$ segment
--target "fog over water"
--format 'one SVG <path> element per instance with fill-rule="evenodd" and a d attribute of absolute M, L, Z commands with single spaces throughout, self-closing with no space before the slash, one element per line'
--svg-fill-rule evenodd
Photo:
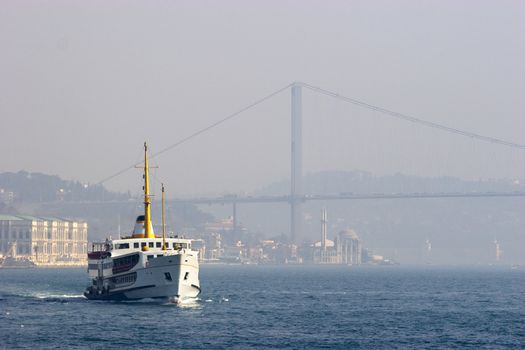
<path fill-rule="evenodd" d="M 0 172 L 26 170 L 53 174 L 93 184 L 140 160 L 142 141 L 148 140 L 154 153 L 294 81 L 301 81 L 419 118 L 523 144 L 525 125 L 523 97 L 525 93 L 525 3 L 516 1 L 429 1 L 368 2 L 362 1 L 289 1 L 285 2 L 201 1 L 96 1 L 88 2 L 11 0 L 0 3 L 0 119 L 2 128 Z M 303 94 L 304 124 L 304 172 L 363 169 L 377 175 L 400 173 L 427 176 L 451 175 L 467 179 L 525 178 L 523 151 L 485 143 L 409 124 L 305 90 Z M 289 89 L 236 118 L 154 159 L 161 168 L 155 176 L 170 185 L 171 192 L 183 195 L 252 191 L 289 176 L 290 94 Z M 140 173 L 131 170 L 105 183 L 112 190 L 139 192 Z"/>
<path fill-rule="evenodd" d="M 329 1 L 147 1 L 6 1 L 0 2 L 0 146 L 2 150 L 0 173 L 24 171 L 51 174 L 88 184 L 102 183 L 110 190 L 140 194 L 142 172 L 131 168 L 143 158 L 142 142 L 148 141 L 153 155 L 282 88 L 282 92 L 152 159 L 152 194 L 159 195 L 161 181 L 166 184 L 168 198 L 235 194 L 248 196 L 288 194 L 290 173 L 291 95 L 289 84 L 298 81 L 413 117 L 521 145 L 525 144 L 525 2 L 516 1 Z M 305 194 L 339 193 L 402 192 L 522 191 L 525 181 L 525 151 L 415 124 L 303 88 L 303 171 L 305 175 Z M 424 202 L 311 202 L 304 206 L 304 239 L 318 239 L 320 207 L 329 209 L 331 239 L 340 229 L 355 228 L 367 247 L 405 262 L 436 262 L 481 263 L 494 262 L 495 239 L 502 244 L 504 263 L 523 263 L 523 198 Z M 289 205 L 239 205 L 239 223 L 262 238 L 289 233 Z M 221 218 L 231 215 L 231 206 L 200 208 Z M 114 228 L 91 225 L 91 236 L 101 237 Z M 426 240 L 433 242 L 434 261 L 425 255 Z M 356 181 L 364 173 L 366 182 Z"/>

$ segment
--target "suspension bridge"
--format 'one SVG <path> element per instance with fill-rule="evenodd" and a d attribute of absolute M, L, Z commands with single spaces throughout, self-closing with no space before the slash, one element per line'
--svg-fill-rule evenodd
<path fill-rule="evenodd" d="M 240 196 L 233 194 L 217 197 L 179 198 L 169 201 L 173 203 L 198 204 L 231 204 L 234 230 L 237 228 L 237 205 L 243 203 L 273 203 L 284 202 L 290 204 L 290 237 L 292 242 L 296 242 L 302 230 L 302 204 L 308 201 L 356 200 L 387 199 L 451 198 L 519 197 L 525 197 L 525 192 L 516 191 L 512 192 L 484 192 L 424 193 L 391 193 L 355 194 L 351 193 L 329 194 L 305 194 L 303 188 L 303 131 L 302 90 L 306 89 L 348 103 L 377 112 L 389 117 L 402 121 L 443 132 L 449 133 L 498 146 L 516 149 L 521 151 L 525 150 L 525 145 L 456 128 L 400 113 L 358 100 L 327 90 L 301 82 L 293 82 L 257 100 L 243 108 L 199 130 L 151 155 L 152 159 L 177 147 L 205 133 L 284 92 L 289 90 L 291 94 L 290 179 L 290 191 L 287 195 L 269 196 Z M 137 165 L 133 164 L 102 180 L 97 184 L 102 184 L 118 176 Z"/>

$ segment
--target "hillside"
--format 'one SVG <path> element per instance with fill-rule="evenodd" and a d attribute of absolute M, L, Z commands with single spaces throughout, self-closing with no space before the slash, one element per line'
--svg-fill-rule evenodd
<path fill-rule="evenodd" d="M 20 171 L 16 173 L 10 172 L 0 173 L 0 190 L 4 193 L 2 202 L 22 203 L 50 202 L 63 201 L 67 202 L 76 201 L 111 200 L 125 200 L 129 198 L 129 194 L 125 194 L 107 191 L 102 185 L 83 183 L 75 181 L 64 180 L 55 175 L 48 175 L 40 173 L 31 173 L 24 171 Z M 6 193 L 11 193 L 8 199 Z"/>
<path fill-rule="evenodd" d="M 107 190 L 101 185 L 84 184 L 77 181 L 64 180 L 57 176 L 22 171 L 15 173 L 0 173 L 0 214 L 29 214 L 39 216 L 51 216 L 74 219 L 87 220 L 89 228 L 88 232 L 90 240 L 102 239 L 109 235 L 117 236 L 119 230 L 123 234 L 130 233 L 133 228 L 136 217 L 143 212 L 142 199 L 133 198 L 128 194 L 113 192 Z M 169 231 L 179 232 L 184 229 L 191 229 L 197 227 L 208 221 L 212 221 L 213 217 L 200 211 L 196 207 L 189 205 L 167 206 L 167 225 Z M 160 223 L 160 209 L 154 201 L 152 210 L 154 223 Z"/>

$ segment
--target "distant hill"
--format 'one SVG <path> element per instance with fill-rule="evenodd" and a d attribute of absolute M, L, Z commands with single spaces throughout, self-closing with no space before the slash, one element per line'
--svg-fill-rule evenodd
<path fill-rule="evenodd" d="M 303 178 L 304 194 L 337 194 L 343 192 L 351 192 L 357 194 L 384 193 L 415 193 L 464 192 L 480 192 L 499 191 L 503 192 L 524 191 L 525 185 L 515 180 L 501 179 L 470 181 L 452 177 L 423 177 L 401 174 L 381 176 L 375 176 L 365 171 L 327 171 L 307 174 Z M 279 181 L 269 185 L 257 192 L 267 194 L 284 194 L 289 192 L 290 185 L 289 181 Z"/>
<path fill-rule="evenodd" d="M 107 191 L 102 185 L 83 183 L 75 181 L 64 180 L 55 175 L 48 175 L 40 173 L 31 173 L 24 171 L 20 171 L 16 173 L 10 172 L 0 173 L 0 193 L 2 193 L 1 202 L 23 203 L 21 202 L 29 203 L 65 201 L 67 202 L 74 201 L 113 200 L 127 200 L 130 196 L 126 194 Z"/>
<path fill-rule="evenodd" d="M 50 175 L 21 171 L 16 173 L 9 172 L 0 174 L 0 214 L 27 214 L 39 216 L 51 216 L 74 219 L 86 220 L 88 224 L 88 235 L 90 240 L 102 239 L 110 235 L 116 236 L 119 231 L 123 234 L 131 233 L 137 215 L 142 214 L 143 208 L 143 199 L 136 199 L 127 194 L 109 191 L 101 185 L 93 185 L 74 181 L 64 180 L 55 175 Z M 190 229 L 202 226 L 206 222 L 214 220 L 213 216 L 199 210 L 195 206 L 182 204 L 167 207 L 167 223 L 168 231 L 180 232 L 184 229 Z M 160 225 L 160 204 L 154 201 L 152 210 L 154 224 Z"/>

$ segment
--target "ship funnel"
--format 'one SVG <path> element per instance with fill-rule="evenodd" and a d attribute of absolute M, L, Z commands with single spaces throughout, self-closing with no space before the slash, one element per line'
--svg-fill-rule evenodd
<path fill-rule="evenodd" d="M 145 220 L 145 216 L 143 215 L 139 215 L 136 220 L 136 221 L 133 232 L 133 238 L 144 238 L 145 236 L 145 226 L 144 228 Z M 150 223 L 150 232 L 154 232 L 152 227 L 151 222 Z"/>

